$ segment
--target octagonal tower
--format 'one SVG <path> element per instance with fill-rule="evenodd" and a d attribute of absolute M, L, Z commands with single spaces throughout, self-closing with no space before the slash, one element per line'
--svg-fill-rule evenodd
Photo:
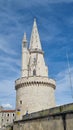
<path fill-rule="evenodd" d="M 22 43 L 22 67 L 21 78 L 16 80 L 15 82 L 16 96 L 16 120 L 22 119 L 22 116 L 28 113 L 31 113 L 39 111 L 50 108 L 55 107 L 55 99 L 54 92 L 56 85 L 55 86 L 55 81 L 52 79 L 48 78 L 48 69 L 46 65 L 45 64 L 44 58 L 44 54 L 42 50 L 41 44 L 37 27 L 36 20 L 34 20 L 33 28 L 32 30 L 30 42 L 30 46 L 28 50 L 27 46 L 27 42 L 26 35 L 25 33 L 24 36 Z"/>

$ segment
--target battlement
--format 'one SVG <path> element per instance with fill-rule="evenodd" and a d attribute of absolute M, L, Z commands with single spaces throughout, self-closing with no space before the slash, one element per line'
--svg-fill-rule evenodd
<path fill-rule="evenodd" d="M 48 77 L 37 77 L 33 76 L 35 77 L 24 77 L 20 78 L 15 81 L 15 87 L 16 89 L 23 86 L 28 86 L 32 84 L 34 85 L 35 84 L 39 86 L 40 84 L 47 85 L 48 86 L 49 84 L 51 88 L 52 86 L 55 90 L 56 85 L 55 80 L 47 78 Z"/>

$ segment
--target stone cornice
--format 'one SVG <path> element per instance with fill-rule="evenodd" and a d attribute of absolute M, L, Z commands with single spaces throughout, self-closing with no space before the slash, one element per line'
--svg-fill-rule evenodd
<path fill-rule="evenodd" d="M 56 85 L 55 80 L 51 79 L 50 79 L 47 77 L 27 77 L 29 78 L 25 77 L 23 77 L 21 78 L 16 80 L 15 83 L 15 89 L 17 89 L 21 87 L 25 87 L 33 85 L 35 85 L 35 84 L 39 86 L 42 84 L 42 85 L 46 85 L 47 87 L 51 87 L 55 89 L 56 87 Z"/>
<path fill-rule="evenodd" d="M 36 48 L 37 49 L 31 49 L 29 50 L 30 54 L 33 53 L 38 53 L 43 54 L 45 53 L 41 50 Z"/>

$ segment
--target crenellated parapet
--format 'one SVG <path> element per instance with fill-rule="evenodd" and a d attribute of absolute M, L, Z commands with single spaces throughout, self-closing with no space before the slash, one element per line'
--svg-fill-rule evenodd
<path fill-rule="evenodd" d="M 56 84 L 55 80 L 47 78 L 48 77 L 23 77 L 21 78 L 16 80 L 15 83 L 15 89 L 17 89 L 21 87 L 24 87 L 34 85 L 34 84 L 40 86 L 42 84 L 43 85 L 47 85 L 47 87 L 50 86 L 48 87 L 53 87 L 55 89 L 56 88 Z"/>

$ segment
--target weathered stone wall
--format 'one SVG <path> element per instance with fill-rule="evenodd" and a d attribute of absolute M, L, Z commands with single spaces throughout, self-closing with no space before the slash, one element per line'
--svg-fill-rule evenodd
<path fill-rule="evenodd" d="M 16 111 L 17 109 L 16 115 L 16 119 L 18 120 L 22 119 L 22 116 L 26 114 L 27 110 L 29 114 L 30 113 L 31 113 L 39 111 L 46 109 L 51 108 L 55 106 L 55 100 L 54 93 L 55 89 L 54 91 L 55 87 L 54 89 L 55 85 L 55 81 L 54 81 L 51 79 L 49 79 L 45 77 L 36 77 L 38 78 L 34 77 L 29 77 L 31 78 L 26 79 L 28 78 L 22 78 L 21 80 L 18 80 L 18 85 L 16 81 L 17 86 L 16 89 L 17 87 L 16 96 Z M 18 114 L 18 109 L 20 110 L 20 114 Z M 20 81 L 20 84 L 19 82 Z"/>
<path fill-rule="evenodd" d="M 23 119 L 23 120 L 18 121 L 14 122 L 14 126 L 13 130 L 73 130 L 73 104 L 69 104 L 71 105 L 67 105 L 51 109 L 39 112 L 24 116 Z"/>

